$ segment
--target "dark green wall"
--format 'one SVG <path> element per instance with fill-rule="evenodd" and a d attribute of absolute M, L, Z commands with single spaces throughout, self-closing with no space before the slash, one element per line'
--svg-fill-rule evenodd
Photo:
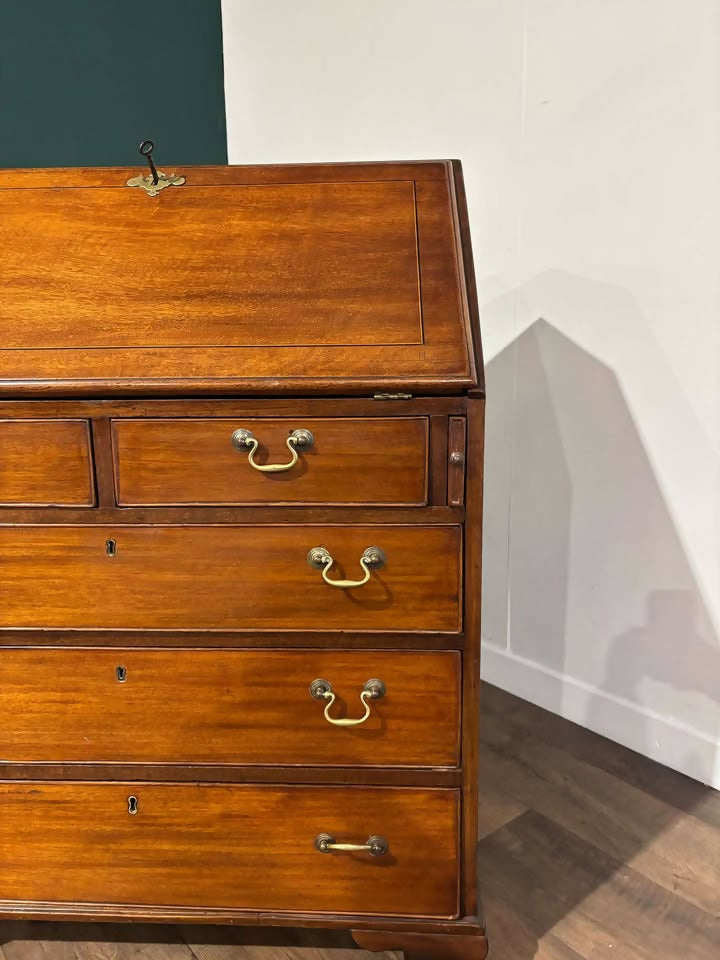
<path fill-rule="evenodd" d="M 0 0 L 0 167 L 134 165 L 144 162 L 136 154 L 139 140 L 153 138 L 157 165 L 227 162 L 224 99 L 220 0 Z"/>

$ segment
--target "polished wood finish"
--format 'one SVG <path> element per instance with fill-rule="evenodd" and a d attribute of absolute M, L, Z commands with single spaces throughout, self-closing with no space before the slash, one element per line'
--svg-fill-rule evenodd
<path fill-rule="evenodd" d="M 231 165 L 225 166 L 202 165 L 193 168 L 193 182 L 197 186 L 238 185 L 265 185 L 316 182 L 326 170 L 329 179 L 335 178 L 348 183 L 386 180 L 390 171 L 393 179 L 423 182 L 442 181 L 447 182 L 449 169 L 454 167 L 459 161 L 447 160 L 391 162 L 382 161 L 312 164 Z M 80 177 L 93 186 L 117 187 L 124 183 L 123 177 L 147 172 L 147 167 L 142 164 L 136 170 L 120 167 L 22 169 L 0 168 L 0 189 L 76 188 Z"/>
<path fill-rule="evenodd" d="M 707 960 L 720 953 L 720 925 L 716 917 L 720 893 L 720 876 L 714 868 L 720 843 L 720 793 L 496 688 L 486 685 L 482 688 L 481 789 L 479 811 L 483 901 L 492 953 L 509 960 L 597 960 L 601 958 L 652 960 L 665 955 Z M 268 960 L 297 960 L 318 955 L 330 960 L 371 960 L 353 949 L 345 917 L 303 916 L 303 931 L 284 927 L 297 924 L 297 915 L 249 915 L 226 926 L 210 926 L 219 915 L 205 913 L 180 926 L 142 923 L 103 924 L 9 922 L 0 926 L 6 960 L 88 960 L 96 958 L 163 960 L 177 956 L 192 960 L 245 960 L 251 952 Z M 352 920 L 353 937 L 370 949 L 401 941 L 424 928 L 443 931 L 449 956 L 454 948 L 449 939 L 455 930 L 462 949 L 464 937 L 479 935 L 478 927 L 463 921 L 405 921 L 369 917 Z M 528 812 L 541 815 L 541 830 L 534 831 Z"/>
<path fill-rule="evenodd" d="M 431 504 L 447 504 L 447 469 L 448 419 L 444 416 L 437 415 L 430 418 L 430 449 L 431 453 L 430 472 L 430 485 L 429 498 Z"/>
<path fill-rule="evenodd" d="M 255 764 L 345 766 L 453 767 L 459 763 L 459 654 L 337 650 L 248 650 L 26 649 L 5 649 L 0 657 L 0 684 L 4 714 L 14 718 L 12 724 L 0 725 L 0 760 L 17 763 Z M 367 680 L 378 677 L 387 686 L 386 696 L 370 702 L 371 714 L 364 724 L 354 727 L 334 727 L 323 717 L 325 702 L 311 698 L 308 685 L 317 677 L 329 680 L 337 697 L 329 716 L 336 718 L 360 718 L 364 712 L 359 696 Z"/>
<path fill-rule="evenodd" d="M 21 238 L 4 259 L 0 333 L 0 420 L 27 421 L 33 432 L 72 421 L 86 424 L 86 475 L 93 483 L 84 502 L 9 500 L 0 510 L 0 682 L 5 710 L 0 743 L 0 917 L 202 923 L 355 931 L 369 946 L 452 960 L 481 960 L 487 946 L 477 892 L 479 598 L 484 381 L 461 172 L 456 161 L 180 169 L 187 182 L 151 198 L 124 183 L 134 170 L 0 171 L 0 237 Z M 286 473 L 262 474 L 230 444 L 233 431 L 243 426 L 258 438 L 257 463 L 288 463 L 287 436 L 294 429 L 311 429 L 316 441 Z M 322 546 L 332 554 L 331 579 L 363 580 L 360 556 L 370 545 L 383 549 L 387 561 L 363 585 L 339 590 L 306 562 L 309 550 Z M 362 851 L 321 854 L 311 840 L 325 829 L 346 843 L 388 833 L 391 853 L 378 859 Z M 324 717 L 325 701 L 310 697 L 311 680 L 329 680 L 338 698 Z M 370 700 L 367 719 L 359 692 L 375 677 L 386 683 L 386 697 Z M 18 478 L 34 453 L 22 440 L 12 467 Z M 45 470 L 69 496 L 68 470 Z M 127 811 L 128 796 L 140 798 L 137 815 Z M 364 718 L 349 728 L 328 720 Z"/>
<path fill-rule="evenodd" d="M 482 397 L 485 393 L 485 383 L 482 339 L 480 335 L 480 326 L 479 303 L 469 222 L 469 216 L 462 167 L 460 160 L 451 160 L 450 164 L 451 172 L 450 186 L 451 190 L 451 202 L 457 215 L 456 242 L 458 259 L 462 266 L 462 282 L 460 286 L 461 300 L 467 323 L 467 341 L 474 361 L 473 366 L 477 374 L 477 383 L 469 388 L 468 395 L 474 397 Z"/>
<path fill-rule="evenodd" d="M 0 899 L 62 904 L 99 902 L 122 904 L 312 911 L 451 917 L 458 915 L 457 861 L 458 797 L 454 791 L 391 788 L 146 784 L 62 784 L 37 782 L 0 784 L 0 841 L 3 851 Z M 390 848 L 378 858 L 367 853 L 321 853 L 313 846 L 316 835 L 330 833 L 338 842 L 363 844 L 371 834 L 386 837 Z M 137 813 L 130 815 L 128 797 L 136 797 Z"/>
<path fill-rule="evenodd" d="M 464 909 L 467 915 L 480 915 L 478 858 L 477 854 L 477 813 L 480 789 L 478 727 L 480 712 L 480 646 L 483 510 L 484 431 L 485 402 L 482 398 L 468 402 L 467 433 L 468 454 L 466 472 L 468 511 L 466 522 L 468 533 L 465 540 L 464 565 L 464 580 L 475 588 L 466 590 L 464 596 L 464 622 L 468 640 L 463 656 L 463 715 L 462 719 L 463 775 L 462 877 Z"/>
<path fill-rule="evenodd" d="M 0 241 L 6 253 L 3 302 L 0 311 L 0 392 L 15 394 L 124 392 L 128 394 L 168 393 L 343 394 L 402 386 L 412 392 L 451 393 L 478 385 L 467 304 L 459 284 L 458 229 L 451 164 L 368 165 L 365 180 L 351 179 L 343 165 L 313 165 L 296 178 L 296 168 L 287 170 L 288 180 L 258 176 L 252 168 L 185 168 L 186 185 L 165 190 L 155 199 L 124 185 L 132 171 L 116 171 L 117 180 L 108 185 L 107 171 L 78 170 L 48 187 L 39 176 L 32 186 L 23 172 L 9 171 L 0 176 Z M 147 249 L 160 251 L 163 267 L 147 274 Z"/>
<path fill-rule="evenodd" d="M 464 505 L 466 465 L 466 418 L 460 417 L 450 417 L 448 425 L 448 445 L 449 455 L 448 478 L 448 502 L 450 506 L 456 507 Z"/>
<path fill-rule="evenodd" d="M 461 935 L 449 937 L 445 935 L 429 933 L 377 931 L 359 929 L 351 931 L 354 941 L 363 949 L 375 952 L 393 950 L 402 950 L 406 958 L 427 958 L 431 960 L 484 960 L 488 952 L 488 940 L 477 931 L 477 935 Z"/>
<path fill-rule="evenodd" d="M 92 515 L 97 518 L 103 510 L 113 509 L 113 516 L 116 502 L 110 431 L 110 421 L 108 417 L 100 416 L 92 419 L 91 423 L 94 457 L 97 492 L 97 502 L 100 509 Z"/>
<path fill-rule="evenodd" d="M 0 506 L 41 506 L 86 507 L 94 504 L 94 493 L 88 422 L 83 420 L 25 419 L 0 419 Z"/>
<path fill-rule="evenodd" d="M 0 418 L 97 418 L 107 417 L 132 419 L 146 417 L 158 419 L 171 418 L 271 418 L 322 417 L 372 418 L 464 415 L 467 405 L 465 396 L 434 396 L 416 395 L 411 397 L 380 394 L 362 397 L 333 397 L 331 402 L 321 397 L 266 397 L 202 398 L 192 397 L 153 399 L 129 399 L 113 394 L 111 398 L 47 398 L 41 403 L 34 399 L 0 399 Z"/>
<path fill-rule="evenodd" d="M 214 782 L 221 783 L 366 785 L 396 787 L 412 786 L 457 788 L 463 784 L 460 769 L 448 767 L 336 766 L 243 765 L 204 763 L 65 763 L 15 763 L 0 760 L 0 779 L 20 781 L 41 777 L 48 781 L 73 781 L 81 777 L 84 782 L 115 782 L 122 781 L 145 782 Z"/>
<path fill-rule="evenodd" d="M 122 630 L 112 631 L 91 629 L 76 631 L 44 629 L 38 630 L 0 629 L 0 648 L 17 647 L 55 647 L 140 648 L 144 647 L 175 648 L 182 642 L 184 648 L 218 649 L 243 647 L 272 648 L 280 646 L 284 649 L 314 647 L 320 641 L 323 648 L 343 649 L 347 648 L 375 650 L 381 645 L 376 633 L 338 630 L 323 632 L 320 639 L 314 630 L 287 632 L 280 631 L 256 632 L 239 634 L 235 631 L 184 630 L 181 634 L 176 630 Z M 418 633 L 398 632 L 393 634 L 390 646 L 394 650 L 461 650 L 467 645 L 463 634 Z"/>
<path fill-rule="evenodd" d="M 415 196 L 412 181 L 197 187 L 192 184 L 192 171 L 184 188 L 167 192 L 149 207 L 148 197 L 138 190 L 84 186 L 81 176 L 75 189 L 0 190 L 0 222 L 9 231 L 21 225 L 35 256 L 28 262 L 24 244 L 4 244 L 4 289 L 0 309 L 3 349 L 142 349 L 235 346 L 256 342 L 260 330 L 265 346 L 288 347 L 317 345 L 364 346 L 422 343 L 417 253 Z M 153 270 L 149 311 L 147 280 L 148 249 L 157 251 L 167 266 Z"/>
<path fill-rule="evenodd" d="M 377 631 L 427 630 L 457 632 L 461 629 L 460 566 L 461 531 L 458 526 L 277 526 L 268 524 L 255 526 L 155 527 L 75 526 L 0 527 L 0 571 L 5 587 L 0 613 L 0 627 L 35 629 L 229 629 L 241 631 L 313 629 L 347 629 Z M 334 579 L 362 577 L 359 561 L 365 548 L 377 544 L 387 554 L 387 566 L 372 573 L 368 584 L 347 591 L 324 583 L 321 572 L 308 566 L 307 555 L 312 548 L 323 544 L 337 561 L 328 574 Z"/>
<path fill-rule="evenodd" d="M 428 418 L 318 419 L 216 418 L 199 420 L 171 419 L 114 420 L 112 424 L 117 497 L 120 506 L 153 505 L 208 505 L 277 504 L 334 505 L 362 504 L 419 505 L 427 504 Z M 299 449 L 300 460 L 289 472 L 261 473 L 249 465 L 247 452 L 235 450 L 230 441 L 235 430 L 242 428 L 251 431 L 260 444 L 254 460 L 261 465 L 290 462 L 287 439 L 294 429 L 305 428 L 313 434 L 314 442 L 309 450 Z"/>
<path fill-rule="evenodd" d="M 328 524 L 337 525 L 358 523 L 385 526 L 421 523 L 427 525 L 461 524 L 465 518 L 464 508 L 435 507 L 425 509 L 421 515 L 416 507 L 396 507 L 391 510 L 385 507 L 314 507 L 285 505 L 272 507 L 272 517 L 268 518 L 267 508 L 256 505 L 244 507 L 131 507 L 118 509 L 101 507 L 91 511 L 71 508 L 4 508 L 0 514 L 0 524 L 29 524 L 102 526 L 108 524 L 123 526 L 148 525 L 168 525 L 201 526 L 209 524 L 261 524 L 270 520 L 272 524 Z"/>

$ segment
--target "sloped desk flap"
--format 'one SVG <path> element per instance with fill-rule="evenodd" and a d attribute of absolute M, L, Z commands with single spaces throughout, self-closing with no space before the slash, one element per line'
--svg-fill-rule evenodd
<path fill-rule="evenodd" d="M 176 171 L 187 181 L 153 196 L 126 184 L 136 169 L 0 171 L 1 294 L 0 299 L 0 387 L 1 391 L 160 393 L 166 391 L 248 393 L 366 393 L 394 387 L 412 392 L 459 392 L 478 383 L 467 299 L 462 230 L 452 165 L 448 162 L 403 164 L 324 165 L 293 167 L 191 167 Z"/>

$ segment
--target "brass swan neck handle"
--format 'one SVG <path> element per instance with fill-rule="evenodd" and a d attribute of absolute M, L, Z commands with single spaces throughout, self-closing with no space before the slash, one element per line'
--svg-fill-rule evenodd
<path fill-rule="evenodd" d="M 386 556 L 379 546 L 370 546 L 365 549 L 359 562 L 364 574 L 362 579 L 358 580 L 340 579 L 336 580 L 329 577 L 328 573 L 334 562 L 334 558 L 324 546 L 312 547 L 307 556 L 307 562 L 312 568 L 321 570 L 323 580 L 330 586 L 342 589 L 349 589 L 362 586 L 369 581 L 371 569 L 380 569 L 386 564 Z"/>
<path fill-rule="evenodd" d="M 369 717 L 371 712 L 369 700 L 382 699 L 386 694 L 386 687 L 382 680 L 375 678 L 366 681 L 360 694 L 360 699 L 364 708 L 364 714 L 358 719 L 340 718 L 334 718 L 330 716 L 330 710 L 336 698 L 331 683 L 325 679 L 315 679 L 310 686 L 310 694 L 314 699 L 327 701 L 324 712 L 324 716 L 327 721 L 335 726 L 348 727 L 362 725 Z"/>
<path fill-rule="evenodd" d="M 250 430 L 241 428 L 234 431 L 231 437 L 231 443 L 237 450 L 243 452 L 248 451 L 248 461 L 254 470 L 264 473 L 274 473 L 285 472 L 293 468 L 299 460 L 298 449 L 310 449 L 314 443 L 314 437 L 311 431 L 303 428 L 294 430 L 286 440 L 286 444 L 291 454 L 291 459 L 287 463 L 259 465 L 254 459 L 259 443 Z"/>

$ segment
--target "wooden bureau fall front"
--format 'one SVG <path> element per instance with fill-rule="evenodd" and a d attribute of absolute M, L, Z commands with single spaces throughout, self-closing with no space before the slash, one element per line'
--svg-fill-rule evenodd
<path fill-rule="evenodd" d="M 400 949 L 419 956 L 481 960 L 488 950 L 477 892 L 477 753 L 484 380 L 466 209 L 459 162 L 431 162 L 187 168 L 164 190 L 122 169 L 0 171 L 0 687 L 4 719 L 0 733 L 0 916 L 343 927 L 370 950 Z"/>

